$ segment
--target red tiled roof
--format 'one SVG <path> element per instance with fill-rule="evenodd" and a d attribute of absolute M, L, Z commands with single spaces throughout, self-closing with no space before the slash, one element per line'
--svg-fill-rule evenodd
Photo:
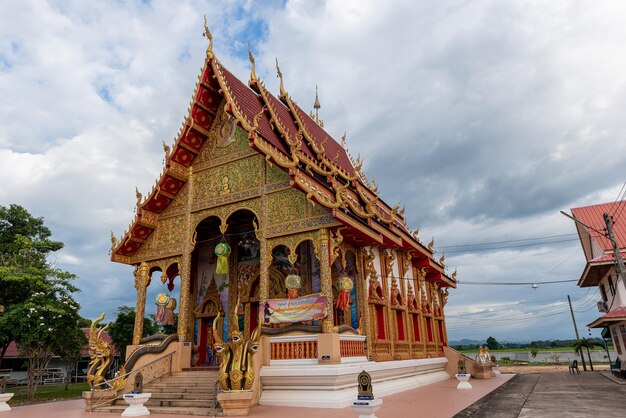
<path fill-rule="evenodd" d="M 599 231 L 604 232 L 606 227 L 603 214 L 607 213 L 615 218 L 613 228 L 616 240 L 620 249 L 626 248 L 626 201 L 619 201 L 612 203 L 606 203 L 572 209 L 573 216 L 582 222 Z M 592 229 L 586 228 L 588 232 L 604 251 L 612 251 L 612 246 L 610 240 Z"/>
<path fill-rule="evenodd" d="M 19 358 L 20 356 L 19 351 L 17 347 L 15 342 L 11 342 L 9 345 L 5 354 L 5 358 Z M 114 347 L 112 341 L 112 340 L 107 331 L 104 331 L 101 335 L 104 341 L 110 344 Z M 82 357 L 89 357 L 89 345 L 87 344 L 82 348 L 81 353 Z M 81 328 L 87 338 L 89 337 L 89 328 Z M 116 349 L 114 353 L 118 354 Z"/>

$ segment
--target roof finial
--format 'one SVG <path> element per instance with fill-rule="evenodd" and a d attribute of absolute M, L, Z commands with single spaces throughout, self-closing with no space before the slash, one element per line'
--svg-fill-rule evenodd
<path fill-rule="evenodd" d="M 212 52 L 213 44 L 213 38 L 207 24 L 206 14 L 204 17 L 204 26 L 205 30 L 203 34 L 208 40 L 209 38 L 209 45 L 207 49 L 207 56 L 209 59 L 213 57 L 213 50 Z"/>
<path fill-rule="evenodd" d="M 323 121 L 319 119 L 319 112 L 318 112 L 321 107 L 318 95 L 318 87 L 316 84 L 316 95 L 314 105 L 315 113 L 314 117 L 313 117 L 313 113 L 311 111 L 311 116 L 313 119 L 314 118 L 315 122 L 322 127 L 324 127 L 324 123 Z"/>
<path fill-rule="evenodd" d="M 256 83 L 257 81 L 257 77 L 255 71 L 255 61 L 251 50 L 250 43 L 248 43 L 248 47 L 249 59 L 251 63 L 251 67 L 250 80 L 251 83 Z"/>
<path fill-rule="evenodd" d="M 277 58 L 275 58 L 276 62 L 277 76 L 280 80 L 280 84 L 279 88 L 280 92 L 280 97 L 282 97 L 286 96 L 286 93 L 283 84 L 282 72 L 280 70 Z"/>
<path fill-rule="evenodd" d="M 345 150 L 346 144 L 346 136 L 347 134 L 345 130 L 344 133 L 342 137 L 341 138 L 341 145 Z"/>

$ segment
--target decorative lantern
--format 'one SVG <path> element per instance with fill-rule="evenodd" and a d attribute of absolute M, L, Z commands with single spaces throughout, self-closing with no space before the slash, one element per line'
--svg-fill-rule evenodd
<path fill-rule="evenodd" d="M 288 274 L 285 279 L 285 285 L 288 290 L 288 298 L 291 299 L 298 297 L 299 290 L 301 286 L 302 281 L 300 276 L 296 274 Z"/>
<path fill-rule="evenodd" d="M 336 302 L 335 303 L 335 307 L 341 310 L 345 310 L 348 308 L 350 300 L 350 293 L 354 285 L 353 281 L 350 277 L 346 276 L 341 276 L 337 281 L 337 287 L 339 290 Z"/>
<path fill-rule="evenodd" d="M 215 255 L 218 257 L 216 271 L 215 273 L 217 274 L 228 275 L 228 257 L 231 253 L 231 247 L 226 243 L 218 243 L 215 248 Z"/>
<path fill-rule="evenodd" d="M 170 296 L 165 293 L 159 293 L 156 297 L 155 302 L 157 306 L 155 317 L 155 322 L 162 324 L 166 321 L 166 307 L 170 301 Z"/>

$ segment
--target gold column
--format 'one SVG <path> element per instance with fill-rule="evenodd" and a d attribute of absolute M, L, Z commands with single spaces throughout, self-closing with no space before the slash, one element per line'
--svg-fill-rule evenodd
<path fill-rule="evenodd" d="M 359 274 L 357 279 L 360 285 L 357 285 L 357 292 L 360 292 L 359 314 L 362 318 L 360 323 L 361 333 L 366 336 L 366 354 L 369 359 L 372 355 L 372 344 L 374 340 L 372 323 L 370 313 L 371 310 L 368 298 L 368 277 L 364 259 L 365 256 L 363 248 L 359 248 L 357 254 Z"/>
<path fill-rule="evenodd" d="M 146 288 L 150 278 L 149 275 L 149 268 L 146 262 L 142 262 L 138 268 L 136 269 L 134 274 L 135 278 L 135 287 L 137 290 L 137 294 L 136 311 L 132 344 L 134 345 L 138 345 L 142 337 L 143 331 L 144 318 L 146 298 Z"/>
<path fill-rule="evenodd" d="M 332 332 L 334 322 L 333 313 L 333 305 L 332 282 L 331 270 L 329 254 L 329 230 L 326 228 L 320 228 L 320 258 L 321 292 L 327 299 L 327 315 L 322 324 L 322 330 L 324 333 L 328 333 Z"/>
<path fill-rule="evenodd" d="M 259 314 L 258 323 L 260 327 L 264 321 L 264 310 L 265 304 L 269 298 L 269 275 L 270 257 L 267 236 L 267 231 L 268 217 L 266 187 L 265 187 L 267 176 L 267 164 L 264 159 L 262 166 L 262 177 L 264 180 L 261 195 L 261 214 L 260 225 L 258 225 L 257 238 L 260 242 L 260 270 L 259 307 Z"/>
<path fill-rule="evenodd" d="M 193 198 L 193 185 L 194 179 L 191 165 L 188 170 L 189 172 L 187 186 L 189 188 L 188 192 L 185 219 L 185 227 L 184 234 L 183 251 L 179 274 L 181 282 L 180 291 L 180 300 L 177 332 L 180 338 L 184 341 L 188 341 L 190 336 L 191 298 L 190 292 L 191 286 L 191 255 L 194 249 L 194 241 L 191 220 L 191 213 Z"/>

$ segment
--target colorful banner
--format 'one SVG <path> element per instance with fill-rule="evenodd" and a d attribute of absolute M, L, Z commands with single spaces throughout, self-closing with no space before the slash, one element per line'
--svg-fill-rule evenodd
<path fill-rule="evenodd" d="M 264 322 L 273 324 L 286 323 L 291 323 L 321 319 L 326 316 L 326 297 L 319 294 L 313 294 L 302 297 L 291 299 L 271 299 L 267 301 L 264 307 Z"/>

